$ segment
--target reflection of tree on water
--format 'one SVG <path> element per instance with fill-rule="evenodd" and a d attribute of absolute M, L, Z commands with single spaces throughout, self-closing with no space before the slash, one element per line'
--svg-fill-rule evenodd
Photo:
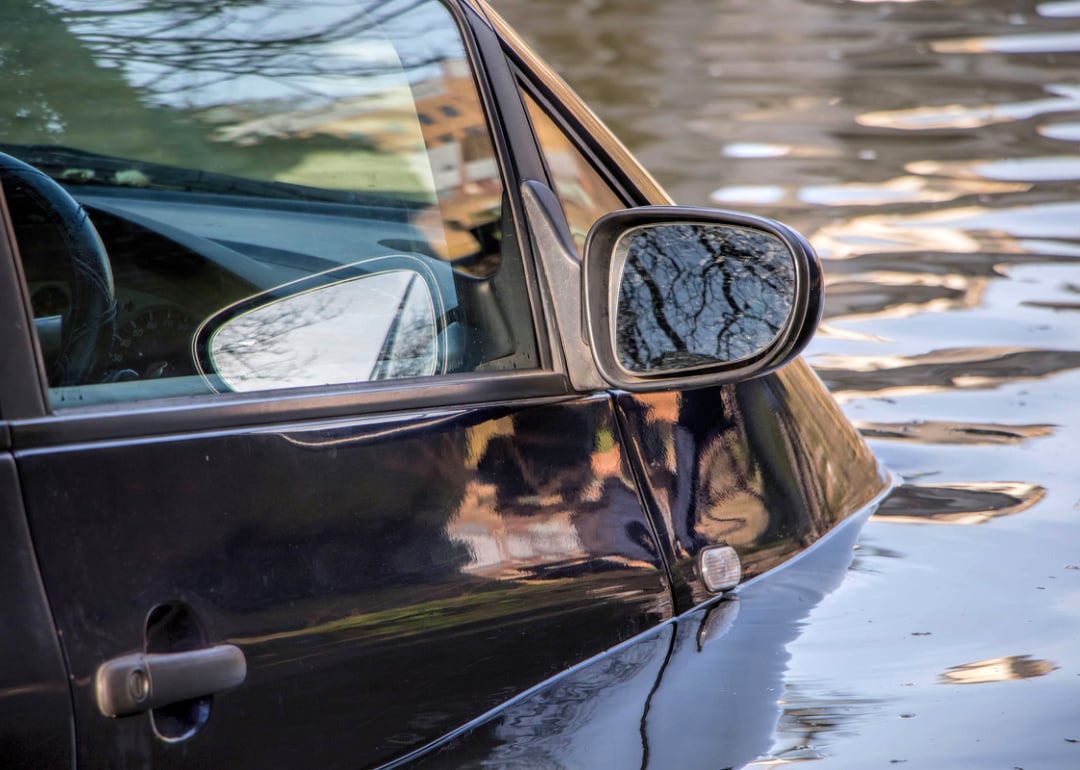
<path fill-rule="evenodd" d="M 792 257 L 783 243 L 770 235 L 736 227 L 683 225 L 643 228 L 635 233 L 630 243 L 620 290 L 617 338 L 620 362 L 630 370 L 649 372 L 742 359 L 756 354 L 774 338 L 789 316 L 795 279 Z"/>

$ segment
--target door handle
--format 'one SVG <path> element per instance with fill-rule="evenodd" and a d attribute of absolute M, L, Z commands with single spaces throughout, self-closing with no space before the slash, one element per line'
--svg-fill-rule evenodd
<path fill-rule="evenodd" d="M 137 653 L 113 659 L 98 667 L 95 682 L 96 696 L 99 709 L 104 716 L 115 717 L 137 714 L 181 701 L 202 697 L 241 684 L 246 676 L 246 662 L 243 652 L 235 645 L 221 645 L 191 651 L 168 653 Z"/>

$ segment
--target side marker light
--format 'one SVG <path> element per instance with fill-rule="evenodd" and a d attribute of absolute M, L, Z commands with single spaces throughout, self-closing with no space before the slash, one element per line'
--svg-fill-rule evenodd
<path fill-rule="evenodd" d="M 705 547 L 699 553 L 698 560 L 699 572 L 706 587 L 711 593 L 720 593 L 736 587 L 741 579 L 742 573 L 741 562 L 736 552 L 732 547 L 723 545 Z"/>

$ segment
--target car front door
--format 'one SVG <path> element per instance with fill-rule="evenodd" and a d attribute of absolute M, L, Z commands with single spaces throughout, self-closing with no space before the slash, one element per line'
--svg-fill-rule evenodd
<path fill-rule="evenodd" d="M 515 138 L 503 126 L 525 116 L 515 100 L 492 107 L 493 76 L 479 62 L 492 33 L 463 10 L 426 0 L 411 3 L 249 4 L 240 12 L 155 3 L 123 13 L 21 14 L 20 81 L 3 103 L 37 93 L 0 139 L 5 229 L 37 361 L 6 373 L 1 389 L 26 516 L 70 678 L 78 762 L 89 767 L 371 766 L 410 754 L 544 679 L 669 618 L 673 609 L 663 559 L 634 484 L 610 395 L 572 394 L 549 349 L 516 195 Z M 85 61 L 79 90 L 56 76 L 74 57 Z M 57 141 L 45 102 L 63 107 L 64 128 Z M 102 109 L 126 130 L 102 130 Z"/>

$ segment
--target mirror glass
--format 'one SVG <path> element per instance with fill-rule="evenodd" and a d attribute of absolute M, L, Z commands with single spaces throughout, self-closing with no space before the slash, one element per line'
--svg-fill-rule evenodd
<path fill-rule="evenodd" d="M 727 225 L 680 223 L 639 227 L 627 232 L 617 243 L 612 267 L 615 352 L 621 367 L 635 374 L 661 374 L 738 361 L 760 354 L 778 338 L 791 315 L 796 294 L 795 258 L 789 247 L 777 237 L 759 230 Z"/>
<path fill-rule="evenodd" d="M 437 366 L 436 321 L 433 299 L 426 282 L 416 273 L 405 269 L 357 276 L 256 305 L 230 318 L 213 331 L 209 343 L 209 357 L 212 370 L 233 391 L 244 391 L 347 383 L 435 374 Z"/>

